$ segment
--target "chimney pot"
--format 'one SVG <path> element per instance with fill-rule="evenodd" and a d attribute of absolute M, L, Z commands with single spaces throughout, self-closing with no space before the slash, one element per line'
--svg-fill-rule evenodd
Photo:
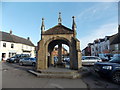
<path fill-rule="evenodd" d="M 27 40 L 30 40 L 30 37 L 28 37 Z"/>
<path fill-rule="evenodd" d="M 10 30 L 10 34 L 12 34 L 12 30 Z"/>

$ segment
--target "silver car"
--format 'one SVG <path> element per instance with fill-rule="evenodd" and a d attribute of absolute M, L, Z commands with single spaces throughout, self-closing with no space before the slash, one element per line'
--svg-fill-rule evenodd
<path fill-rule="evenodd" d="M 93 65 L 97 62 L 102 62 L 102 61 L 99 57 L 95 56 L 82 56 L 82 65 Z"/>
<path fill-rule="evenodd" d="M 35 66 L 36 64 L 36 58 L 22 58 L 21 60 L 20 58 L 19 65 L 23 66 L 21 65 L 31 65 Z"/>

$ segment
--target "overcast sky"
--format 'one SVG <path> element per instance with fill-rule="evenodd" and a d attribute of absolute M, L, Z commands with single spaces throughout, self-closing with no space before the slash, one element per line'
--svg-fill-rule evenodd
<path fill-rule="evenodd" d="M 2 5 L 2 31 L 9 32 L 11 28 L 14 34 L 25 38 L 30 37 L 31 41 L 36 45 L 37 45 L 37 43 L 40 39 L 40 32 L 41 20 L 43 16 L 45 19 L 45 26 L 46 30 L 58 24 L 58 13 L 61 12 L 62 14 L 62 24 L 69 28 L 73 27 L 72 26 L 72 17 L 73 15 L 76 16 L 77 32 L 77 38 L 80 40 L 81 44 L 81 50 L 86 47 L 88 43 L 92 43 L 94 39 L 103 38 L 106 36 L 109 36 L 114 34 L 117 33 L 118 23 L 118 3 L 116 2 L 43 2 L 3 2 L 0 5 L 1 6 Z"/>

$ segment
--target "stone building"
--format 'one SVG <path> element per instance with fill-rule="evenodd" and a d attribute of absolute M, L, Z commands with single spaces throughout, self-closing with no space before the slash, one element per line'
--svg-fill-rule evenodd
<path fill-rule="evenodd" d="M 0 32 L 0 59 L 1 61 L 2 57 L 6 60 L 6 59 L 15 55 L 16 54 L 28 54 L 32 57 L 35 57 L 35 47 L 33 43 L 31 42 L 29 36 L 27 39 L 17 36 L 12 33 L 12 31 L 10 31 L 10 33 L 5 32 L 1 31 Z"/>
<path fill-rule="evenodd" d="M 58 47 L 55 47 L 52 53 L 54 56 L 58 56 Z M 68 51 L 63 47 L 62 48 L 62 54 L 63 56 L 68 55 Z"/>
<path fill-rule="evenodd" d="M 91 47 L 93 44 L 94 43 L 89 43 L 86 48 L 85 47 L 82 51 L 82 55 L 85 56 L 91 56 L 92 51 L 91 53 Z"/>
<path fill-rule="evenodd" d="M 69 48 L 70 56 L 70 68 L 73 69 L 77 69 L 81 68 L 81 58 L 80 43 L 78 39 L 76 37 L 76 27 L 75 18 L 74 16 L 72 17 L 73 19 L 72 29 L 69 28 L 63 25 L 62 22 L 61 13 L 59 13 L 58 23 L 59 24 L 47 30 L 45 30 L 44 19 L 45 18 L 42 18 L 41 33 L 41 39 L 38 43 L 37 60 L 37 70 L 45 69 L 50 68 L 48 67 L 54 64 L 54 59 L 52 53 L 55 46 L 58 45 L 58 63 L 59 65 L 62 61 L 61 62 L 62 56 L 62 44 L 66 44 Z"/>
<path fill-rule="evenodd" d="M 111 53 L 116 54 L 116 53 L 120 53 L 120 24 L 118 28 L 118 33 L 114 35 L 112 35 L 112 37 L 110 38 L 111 44 L 110 42 Z"/>

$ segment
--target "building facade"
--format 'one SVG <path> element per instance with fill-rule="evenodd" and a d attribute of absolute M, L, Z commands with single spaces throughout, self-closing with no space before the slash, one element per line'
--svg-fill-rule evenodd
<path fill-rule="evenodd" d="M 69 54 L 67 50 L 66 49 L 62 47 L 62 54 L 63 56 L 67 56 Z M 58 56 L 58 47 L 55 47 L 52 53 L 54 56 Z"/>
<path fill-rule="evenodd" d="M 116 53 L 120 53 L 120 24 L 118 28 L 118 33 L 112 36 L 110 39 L 111 42 L 110 43 L 111 53 L 116 54 Z"/>
<path fill-rule="evenodd" d="M 82 50 L 82 55 L 85 56 L 91 56 L 91 48 L 93 47 L 90 47 L 94 44 L 90 43 L 89 43 L 87 47 Z"/>
<path fill-rule="evenodd" d="M 17 54 L 28 54 L 32 57 L 35 57 L 35 48 L 34 44 L 30 41 L 30 38 L 24 39 L 26 38 L 19 37 L 15 35 L 12 34 L 12 31 L 10 31 L 10 33 L 0 31 L 0 37 L 1 35 L 0 44 L 0 59 L 1 61 L 3 57 L 5 61 L 6 59 L 13 56 Z"/>
<path fill-rule="evenodd" d="M 86 53 L 83 55 L 87 56 L 89 55 L 92 56 L 98 56 L 100 54 L 104 54 L 111 53 L 110 50 L 110 37 L 112 36 L 104 36 L 106 37 L 102 39 L 98 39 L 94 40 L 94 42 L 93 43 L 89 43 L 87 47 L 85 48 L 83 52 Z M 89 51 L 89 49 L 90 49 L 90 50 Z"/>
<path fill-rule="evenodd" d="M 118 33 L 111 36 L 105 36 L 105 38 L 94 40 L 93 44 L 87 46 L 83 51 L 84 55 L 87 55 L 85 53 L 89 52 L 87 50 L 88 47 L 91 48 L 91 56 L 98 56 L 98 54 L 113 54 L 120 53 L 120 24 L 118 28 Z"/>

